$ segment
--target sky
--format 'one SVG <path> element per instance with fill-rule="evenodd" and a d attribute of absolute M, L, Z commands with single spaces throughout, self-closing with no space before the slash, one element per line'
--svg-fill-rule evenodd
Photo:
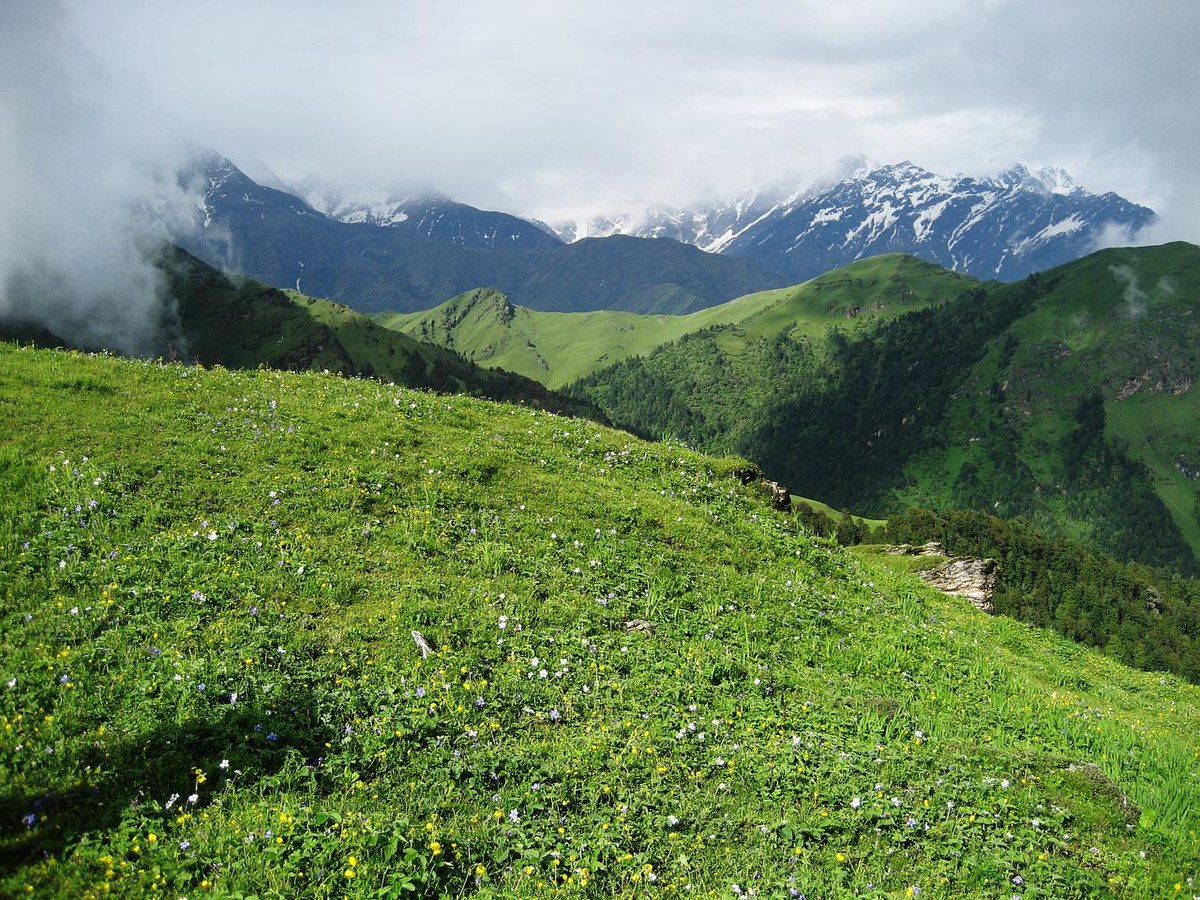
<path fill-rule="evenodd" d="M 914 163 L 942 174 L 986 176 L 1020 162 L 1062 166 L 1093 192 L 1112 190 L 1185 222 L 1192 240 L 1200 240 L 1200 5 L 1193 0 L 922 0 L 789 0 L 682 0 L 377 2 L 281 0 L 179 3 L 64 0 L 61 37 L 93 61 L 117 113 L 141 115 L 144 126 L 216 149 L 255 175 L 293 182 L 313 174 L 357 192 L 428 186 L 470 204 L 547 219 L 654 203 L 684 204 L 771 185 L 798 186 L 831 178 L 848 159 Z"/>
<path fill-rule="evenodd" d="M 1200 5 L 1193 0 L 757 0 L 487 0 L 203 0 L 0 0 L 0 311 L 58 304 L 86 330 L 96 308 L 120 296 L 124 311 L 97 337 L 132 352 L 153 338 L 136 322 L 154 321 L 163 293 L 158 271 L 141 265 L 147 206 L 167 225 L 188 220 L 198 199 L 179 189 L 171 174 L 201 148 L 225 154 L 257 180 L 293 184 L 312 178 L 367 197 L 412 188 L 436 190 L 462 202 L 553 222 L 632 212 L 649 204 L 685 205 L 775 187 L 791 190 L 833 179 L 855 161 L 912 162 L 940 174 L 985 177 L 1019 163 L 1062 166 L 1090 191 L 1114 191 L 1157 210 L 1161 221 L 1142 241 L 1200 240 Z"/>

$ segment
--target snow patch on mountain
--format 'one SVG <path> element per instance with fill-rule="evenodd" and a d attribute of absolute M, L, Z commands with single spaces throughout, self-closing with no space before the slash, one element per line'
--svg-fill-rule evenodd
<path fill-rule="evenodd" d="M 887 252 L 907 252 L 980 277 L 1012 279 L 1080 257 L 1093 250 L 1100 235 L 1122 230 L 1131 236 L 1155 218 L 1153 211 L 1113 194 L 1096 195 L 1086 191 L 1063 168 L 1015 166 L 991 178 L 939 175 L 907 161 L 883 166 L 860 164 L 839 181 L 744 196 L 688 208 L 663 206 L 554 228 L 563 241 L 615 234 L 673 238 L 712 252 L 749 258 L 767 270 L 797 281 L 866 256 Z"/>

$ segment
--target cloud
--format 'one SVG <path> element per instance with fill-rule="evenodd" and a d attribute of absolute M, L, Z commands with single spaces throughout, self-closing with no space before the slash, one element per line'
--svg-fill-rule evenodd
<path fill-rule="evenodd" d="M 1160 210 L 1162 233 L 1200 239 L 1200 177 L 1193 162 L 1200 147 L 1200 120 L 1191 108 L 1200 86 L 1192 51 L 1200 38 L 1200 12 L 1183 0 L 1133 4 L 1111 0 L 942 0 L 919 4 L 882 0 L 830 3 L 825 0 L 673 0 L 576 4 L 536 0 L 434 4 L 409 0 L 363 0 L 348 7 L 312 2 L 214 0 L 201 6 L 136 0 L 99 3 L 69 0 L 75 35 L 100 57 L 141 77 L 193 138 L 240 161 L 257 159 L 288 181 L 316 173 L 352 188 L 427 183 L 464 202 L 531 215 L 610 211 L 650 202 L 681 203 L 780 182 L 808 183 L 836 170 L 840 158 L 865 155 L 882 163 L 907 159 L 945 174 L 989 175 L 1018 162 L 1062 165 L 1090 190 L 1113 190 Z"/>
<path fill-rule="evenodd" d="M 66 35 L 64 9 L 55 3 L 0 0 L 0 317 L 43 326 L 70 342 L 140 354 L 156 352 L 171 318 L 161 274 L 148 260 L 165 236 L 165 228 L 188 222 L 196 201 L 178 187 L 175 171 L 187 152 L 182 143 L 168 139 L 155 124 L 152 103 L 114 78 Z"/>

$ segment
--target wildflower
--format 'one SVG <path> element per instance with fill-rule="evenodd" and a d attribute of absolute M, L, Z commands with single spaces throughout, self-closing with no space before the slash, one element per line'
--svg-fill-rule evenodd
<path fill-rule="evenodd" d="M 205 692 L 207 687 L 206 683 L 201 683 L 197 685 L 197 690 L 200 692 Z"/>
<path fill-rule="evenodd" d="M 275 732 L 270 732 L 266 737 L 266 741 L 274 742 L 278 740 L 278 736 Z"/>
<path fill-rule="evenodd" d="M 442 852 L 442 845 L 437 841 L 432 841 L 428 846 L 430 851 L 433 856 L 439 856 Z"/>
<path fill-rule="evenodd" d="M 1024 885 L 1025 881 L 1021 875 L 1017 875 L 1012 878 L 1012 883 L 1017 886 Z"/>
<path fill-rule="evenodd" d="M 189 840 L 185 839 L 179 842 L 179 848 L 181 851 L 185 851 L 189 849 L 191 845 Z"/>
<path fill-rule="evenodd" d="M 28 828 L 33 827 L 37 819 L 37 815 L 31 812 L 22 817 L 22 823 Z"/>
<path fill-rule="evenodd" d="M 193 793 L 188 796 L 187 801 L 188 803 L 193 805 L 197 803 L 199 799 L 198 793 Z"/>
<path fill-rule="evenodd" d="M 520 818 L 519 811 L 516 809 L 511 809 L 508 815 L 509 820 L 514 824 L 519 824 Z"/>
<path fill-rule="evenodd" d="M 418 687 L 415 692 L 416 699 L 422 698 L 426 696 L 426 689 L 422 687 Z"/>
<path fill-rule="evenodd" d="M 856 810 L 860 808 L 862 803 L 861 798 L 855 796 L 850 802 L 851 808 Z"/>
<path fill-rule="evenodd" d="M 556 708 L 552 708 L 549 713 L 549 717 L 552 722 L 557 722 L 561 720 L 561 714 Z"/>

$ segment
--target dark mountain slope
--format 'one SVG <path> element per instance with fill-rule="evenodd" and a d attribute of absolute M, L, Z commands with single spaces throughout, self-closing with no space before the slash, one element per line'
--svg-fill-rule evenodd
<path fill-rule="evenodd" d="M 337 221 L 318 212 L 298 197 L 256 184 L 226 160 L 214 156 L 189 177 L 206 185 L 205 207 L 192 233 L 177 236 L 179 244 L 208 262 L 278 286 L 340 299 L 363 311 L 425 309 L 473 288 L 492 287 L 505 292 L 514 302 L 536 309 L 569 311 L 615 308 L 643 312 L 682 312 L 713 305 L 750 292 L 784 283 L 747 261 L 716 257 L 683 245 L 629 238 L 567 246 L 526 222 L 528 229 L 537 235 L 507 242 L 484 237 L 500 224 L 438 229 Z"/>

